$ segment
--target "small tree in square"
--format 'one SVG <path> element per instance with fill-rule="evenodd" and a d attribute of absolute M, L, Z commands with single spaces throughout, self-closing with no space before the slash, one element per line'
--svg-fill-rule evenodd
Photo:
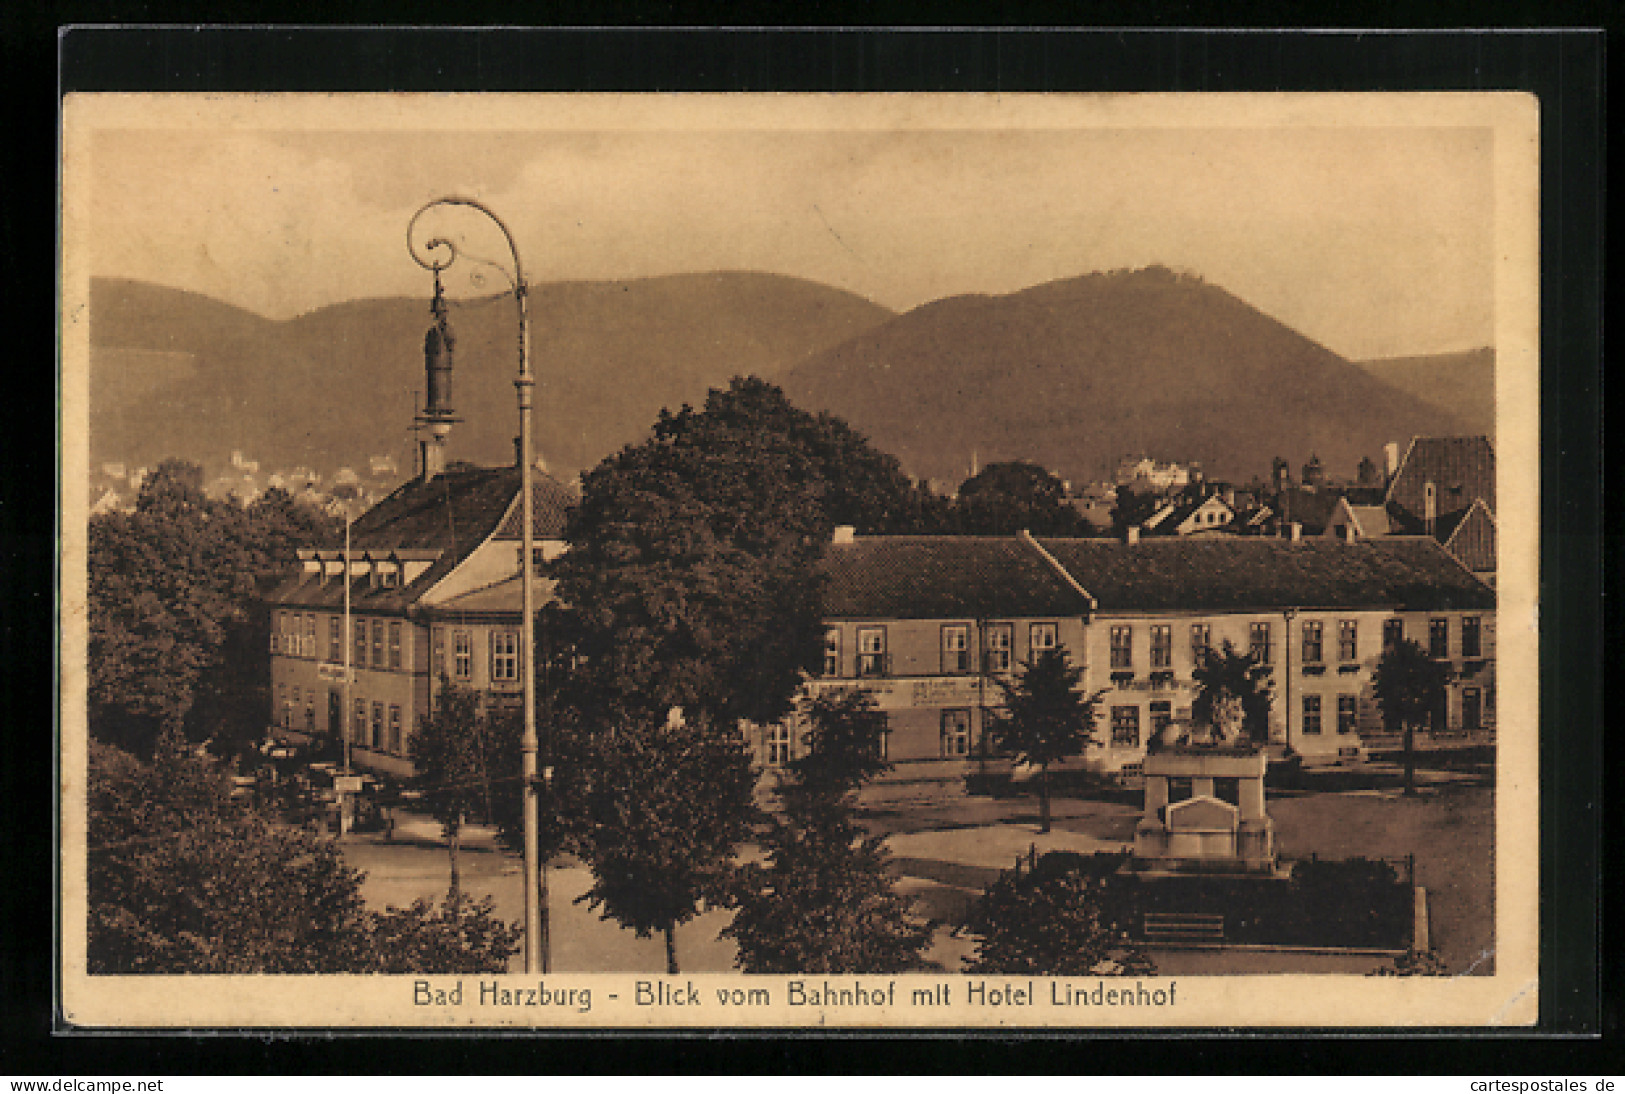
<path fill-rule="evenodd" d="M 1064 646 L 1057 646 L 1022 664 L 1014 682 L 998 680 L 1004 694 L 1005 711 L 990 729 L 997 748 L 1015 754 L 1018 761 L 1038 766 L 1040 773 L 1040 831 L 1051 831 L 1049 765 L 1084 752 L 1091 745 L 1099 744 L 1094 735 L 1095 710 L 1103 692 L 1086 695 L 1078 688 L 1084 668 L 1071 664 Z"/>
<path fill-rule="evenodd" d="M 886 721 L 866 691 L 810 700 L 805 707 L 807 754 L 789 763 L 788 777 L 781 789 L 785 815 L 774 819 L 762 840 L 767 864 L 743 866 L 734 882 L 738 913 L 722 934 L 737 941 L 739 968 L 752 973 L 871 973 L 908 971 L 927 967 L 922 954 L 932 939 L 933 925 L 910 916 L 910 901 L 893 890 L 883 838 L 867 836 L 855 821 L 855 796 L 863 783 L 888 769 L 879 747 Z"/>
<path fill-rule="evenodd" d="M 454 899 L 460 892 L 459 850 L 463 826 L 470 815 L 490 820 L 493 813 L 493 778 L 503 770 L 489 718 L 481 708 L 479 696 L 470 689 L 454 685 L 443 675 L 432 713 L 421 720 L 408 745 L 416 773 L 413 782 L 430 814 L 441 824 L 447 838 L 450 863 L 450 893 Z"/>
<path fill-rule="evenodd" d="M 1415 641 L 1403 639 L 1385 648 L 1372 680 L 1375 697 L 1387 727 L 1402 727 L 1404 746 L 1404 795 L 1414 795 L 1414 729 L 1429 723 L 1435 711 L 1443 705 L 1447 687 L 1454 674 L 1447 664 L 1434 660 L 1422 646 Z"/>

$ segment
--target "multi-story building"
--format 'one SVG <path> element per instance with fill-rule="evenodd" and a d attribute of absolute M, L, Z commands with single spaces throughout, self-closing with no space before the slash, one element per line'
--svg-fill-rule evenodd
<path fill-rule="evenodd" d="M 1494 725 L 1495 595 L 1429 537 L 1389 537 L 1353 544 L 1333 540 L 1239 537 L 1108 540 L 1017 537 L 838 537 L 827 558 L 826 661 L 808 691 L 865 688 L 888 719 L 887 750 L 898 778 L 946 778 L 971 771 L 988 753 L 986 731 L 1003 706 L 1001 688 L 1036 651 L 1059 644 L 1085 669 L 1081 686 L 1099 697 L 1092 767 L 1116 771 L 1139 763 L 1152 736 L 1168 723 L 1189 720 L 1196 689 L 1192 674 L 1202 648 L 1229 643 L 1271 667 L 1273 697 L 1269 736 L 1279 755 L 1290 749 L 1312 764 L 1358 757 L 1362 741 L 1383 731 L 1371 681 L 1385 645 L 1403 637 L 1419 641 L 1457 674 L 1434 724 L 1435 732 L 1484 733 Z M 797 754 L 800 726 L 793 720 L 756 730 L 759 761 L 771 767 Z"/>
<path fill-rule="evenodd" d="M 404 775 L 409 733 L 431 709 L 441 679 L 518 701 L 520 642 L 517 610 L 520 560 L 519 470 L 464 468 L 408 482 L 357 521 L 351 530 L 349 549 L 300 549 L 302 571 L 270 594 L 272 718 L 279 727 L 299 734 L 348 736 L 360 764 Z M 563 548 L 562 533 L 569 492 L 540 474 L 533 485 L 535 534 L 542 557 L 553 557 Z M 538 585 L 544 601 L 551 590 L 543 579 Z M 345 667 L 353 673 L 346 688 Z"/>
<path fill-rule="evenodd" d="M 301 571 L 270 593 L 272 721 L 279 729 L 296 735 L 348 737 L 357 764 L 393 774 L 408 774 L 409 734 L 431 708 L 442 679 L 517 703 L 520 689 L 520 471 L 517 467 L 453 469 L 409 481 L 353 523 L 349 548 L 300 549 Z M 534 530 L 540 561 L 562 552 L 565 511 L 574 498 L 564 486 L 538 472 L 533 482 Z M 549 582 L 538 578 L 538 601 L 543 604 L 552 593 Z"/>

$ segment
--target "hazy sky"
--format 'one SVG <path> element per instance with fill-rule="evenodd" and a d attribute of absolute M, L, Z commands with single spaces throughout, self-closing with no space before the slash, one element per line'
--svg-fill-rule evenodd
<path fill-rule="evenodd" d="M 90 267 L 98 275 L 138 278 L 201 292 L 276 318 L 359 296 L 428 293 L 429 279 L 405 253 L 404 231 L 413 211 L 431 196 L 460 191 L 482 198 L 510 222 L 532 281 L 624 278 L 715 269 L 752 269 L 795 275 L 853 291 L 899 311 L 949 294 L 1007 292 L 1096 270 L 1158 263 L 1194 271 L 1350 358 L 1443 352 L 1493 343 L 1493 140 L 1489 128 L 1396 126 L 973 128 L 776 129 L 760 121 L 703 128 L 357 129 L 284 127 L 244 109 L 228 122 L 98 129 L 91 144 Z M 435 224 L 492 257 L 506 252 L 499 238 L 466 212 Z"/>

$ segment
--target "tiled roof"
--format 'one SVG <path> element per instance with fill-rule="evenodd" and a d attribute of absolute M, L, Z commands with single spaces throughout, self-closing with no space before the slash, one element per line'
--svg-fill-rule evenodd
<path fill-rule="evenodd" d="M 492 535 L 518 540 L 520 468 L 509 466 L 494 468 L 456 467 L 424 483 L 414 477 L 352 523 L 350 541 L 353 550 L 438 549 L 443 554 L 409 586 L 375 589 L 367 578 L 359 579 L 351 585 L 352 609 L 359 611 L 404 611 Z M 540 538 L 562 538 L 567 506 L 573 502 L 573 493 L 550 477 L 538 472 L 532 480 L 535 535 Z M 324 582 L 315 574 L 299 574 L 281 585 L 266 598 L 279 606 L 336 606 L 343 603 L 343 583 L 334 579 Z"/>
<path fill-rule="evenodd" d="M 830 618 L 920 618 L 927 619 L 1022 618 L 1083 615 L 1089 603 L 1029 544 L 1013 537 L 945 536 L 881 536 L 856 538 L 852 543 L 833 546 L 823 562 L 825 615 Z"/>
<path fill-rule="evenodd" d="M 1046 539 L 1039 541 L 1098 602 L 1100 610 L 1226 610 L 1353 607 L 1399 607 L 1424 610 L 1457 607 L 1494 607 L 1494 594 L 1430 538 L 1389 536 L 1353 543 L 1307 538 L 1296 542 L 1270 537 L 1199 538 L 1147 538 L 1132 546 L 1116 540 Z"/>
<path fill-rule="evenodd" d="M 1469 508 L 1477 498 L 1482 498 L 1493 513 L 1495 506 L 1495 470 L 1493 449 L 1485 436 L 1414 437 L 1389 488 L 1386 500 L 1412 518 L 1420 519 L 1424 513 L 1424 487 L 1427 482 L 1435 483 L 1437 512 L 1440 516 Z"/>

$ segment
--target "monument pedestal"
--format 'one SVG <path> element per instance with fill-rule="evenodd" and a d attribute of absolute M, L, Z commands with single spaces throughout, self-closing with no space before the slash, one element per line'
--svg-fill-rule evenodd
<path fill-rule="evenodd" d="M 1251 744 L 1176 744 L 1148 754 L 1144 762 L 1145 810 L 1136 830 L 1131 870 L 1143 873 L 1203 873 L 1272 874 L 1276 864 L 1272 823 L 1265 810 L 1264 779 L 1268 760 L 1263 750 Z M 1235 789 L 1233 803 L 1218 794 L 1220 782 Z"/>

